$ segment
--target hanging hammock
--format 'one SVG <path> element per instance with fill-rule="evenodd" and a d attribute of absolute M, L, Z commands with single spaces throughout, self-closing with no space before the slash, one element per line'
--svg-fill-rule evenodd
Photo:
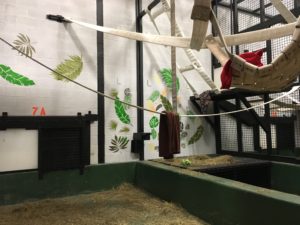
<path fill-rule="evenodd" d="M 219 35 L 222 46 L 211 36 L 206 39 L 206 44 L 217 59 L 219 59 L 223 66 L 227 63 L 227 59 L 232 61 L 230 68 L 232 76 L 232 82 L 230 86 L 255 91 L 279 91 L 290 87 L 298 76 L 300 71 L 300 66 L 299 62 L 300 58 L 300 18 L 297 20 L 293 34 L 292 42 L 275 58 L 271 64 L 259 67 L 248 62 L 240 56 L 233 54 L 228 50 L 226 41 L 220 28 L 214 12 L 211 9 L 211 21 Z M 225 51 L 220 47 L 224 47 Z"/>

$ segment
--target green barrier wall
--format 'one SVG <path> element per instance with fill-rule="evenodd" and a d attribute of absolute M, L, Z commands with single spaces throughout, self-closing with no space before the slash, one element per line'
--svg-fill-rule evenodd
<path fill-rule="evenodd" d="M 278 190 L 284 192 L 292 193 L 295 194 L 300 195 L 300 166 L 298 165 L 283 163 L 277 163 L 273 162 L 271 168 L 271 183 L 272 189 Z"/>
<path fill-rule="evenodd" d="M 83 175 L 80 175 L 78 170 L 60 171 L 48 173 L 44 175 L 44 179 L 38 181 L 38 176 L 37 172 L 29 172 L 10 174 L 0 175 L 0 205 L 18 203 L 26 200 L 30 200 L 53 197 L 73 195 L 110 189 L 125 182 L 134 183 L 135 163 L 124 163 L 120 164 L 111 164 L 95 166 L 91 166 L 86 168 Z"/>
<path fill-rule="evenodd" d="M 12 174 L 0 175 L 0 205 L 5 204 L 9 204 L 38 199 L 73 195 L 110 189 L 125 182 L 132 183 L 162 199 L 179 204 L 191 213 L 212 224 L 219 225 L 295 225 L 300 224 L 300 196 L 280 192 L 257 187 L 234 181 L 213 176 L 207 174 L 184 170 L 152 162 L 138 162 L 135 163 L 109 164 L 89 167 L 85 169 L 84 175 L 80 175 L 78 170 L 52 172 L 45 175 L 43 180 L 38 180 L 38 176 L 37 172 L 28 172 Z M 272 185 L 279 190 L 293 191 L 299 193 L 300 182 L 296 178 L 297 173 L 300 172 L 299 166 L 279 163 L 272 164 Z"/>
<path fill-rule="evenodd" d="M 261 188 L 205 174 L 172 168 L 164 165 L 160 165 L 150 162 L 137 163 L 136 170 L 136 185 L 157 196 L 162 199 L 180 204 L 191 213 L 203 219 L 212 224 L 219 225 L 295 225 L 300 224 L 300 197 L 295 195 L 288 194 Z"/>

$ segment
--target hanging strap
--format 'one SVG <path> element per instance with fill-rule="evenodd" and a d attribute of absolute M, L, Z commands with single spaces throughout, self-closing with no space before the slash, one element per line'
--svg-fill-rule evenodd
<path fill-rule="evenodd" d="M 228 49 L 228 47 L 223 34 L 218 22 L 218 21 L 215 14 L 213 10 L 211 10 L 211 18 L 212 26 L 214 27 L 220 38 L 220 40 L 224 47 L 226 52 L 229 56 L 232 56 L 231 52 Z"/>
<path fill-rule="evenodd" d="M 211 15 L 211 9 L 210 4 L 211 6 L 211 1 L 209 0 L 195 0 L 194 5 L 192 10 L 191 19 L 193 19 L 194 20 L 193 25 L 193 29 L 190 47 L 192 49 L 200 50 L 205 39 L 208 27 L 208 23 L 210 19 Z"/>

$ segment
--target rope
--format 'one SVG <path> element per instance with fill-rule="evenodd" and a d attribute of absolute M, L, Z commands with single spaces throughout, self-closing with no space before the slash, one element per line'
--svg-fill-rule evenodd
<path fill-rule="evenodd" d="M 62 74 L 57 72 L 53 69 L 51 68 L 39 61 L 22 52 L 7 41 L 0 37 L 0 40 L 9 46 L 13 49 L 24 55 L 31 60 L 38 64 L 54 73 L 79 86 L 90 91 L 95 93 L 99 95 L 115 101 L 116 100 L 117 100 L 116 98 L 110 96 L 98 91 L 91 88 L 82 84 L 67 77 Z M 162 113 L 144 108 L 140 106 L 135 105 L 122 101 L 118 99 L 118 100 L 119 101 L 124 104 L 135 108 L 153 113 L 159 114 L 163 114 Z"/>
<path fill-rule="evenodd" d="M 56 74 L 63 77 L 69 81 L 83 88 L 95 93 L 99 95 L 115 101 L 117 99 L 105 94 L 88 87 L 65 76 L 64 75 L 57 72 L 56 71 L 37 60 L 24 53 L 17 49 L 11 44 L 2 38 L 0 36 L 0 40 L 9 46 L 13 49 L 21 53 L 34 62 Z M 276 98 L 269 101 L 249 108 L 243 109 L 227 112 L 215 114 L 210 114 L 190 115 L 180 115 L 180 117 L 207 117 L 216 116 L 227 115 L 241 112 L 246 111 L 257 108 L 262 107 L 273 102 L 275 102 L 291 94 L 300 89 L 300 86 L 294 86 L 290 91 Z M 123 101 L 119 100 L 122 103 L 129 106 L 142 110 L 157 114 L 164 114 L 159 112 L 147 109 L 140 106 L 135 105 L 127 103 Z"/>

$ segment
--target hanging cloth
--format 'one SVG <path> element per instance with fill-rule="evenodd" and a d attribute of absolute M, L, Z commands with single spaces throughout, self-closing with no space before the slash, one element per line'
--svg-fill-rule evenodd
<path fill-rule="evenodd" d="M 173 158 L 173 154 L 177 154 L 180 153 L 180 123 L 179 116 L 177 113 L 171 112 L 164 112 L 164 113 L 160 115 L 159 136 L 159 156 L 164 158 L 167 159 Z"/>
<path fill-rule="evenodd" d="M 232 65 L 232 61 L 231 59 L 227 61 L 227 62 L 224 66 L 221 75 L 222 86 L 221 89 L 228 89 L 231 87 L 232 77 L 232 70 L 231 63 Z M 244 59 L 248 62 L 259 67 L 263 66 L 263 63 L 261 62 L 262 54 L 263 56 L 263 51 L 261 50 L 259 50 L 255 52 L 249 52 L 241 54 L 239 56 Z"/>

